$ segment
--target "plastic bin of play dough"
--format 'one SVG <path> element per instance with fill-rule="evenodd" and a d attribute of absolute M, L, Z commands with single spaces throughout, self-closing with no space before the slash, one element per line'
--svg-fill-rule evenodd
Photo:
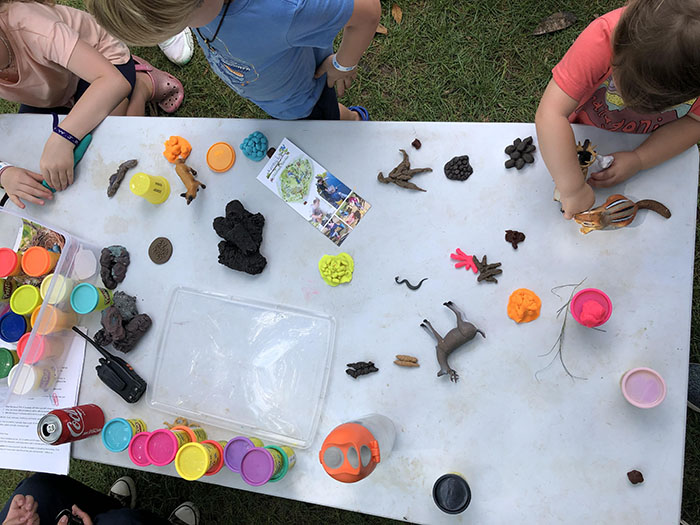
<path fill-rule="evenodd" d="M 154 409 L 233 431 L 241 435 L 250 435 L 299 448 L 309 448 L 314 438 L 325 393 L 335 341 L 335 320 L 327 315 L 274 304 L 181 288 L 176 288 L 171 294 L 169 307 L 157 350 L 155 375 L 149 387 L 149 400 Z"/>
<path fill-rule="evenodd" d="M 42 301 L 31 330 L 22 342 L 24 348 L 19 364 L 39 369 L 47 367 L 60 373 L 64 364 L 73 339 L 78 336 L 69 330 L 72 324 L 79 321 L 70 304 L 69 298 L 72 287 L 80 282 L 96 282 L 99 275 L 98 269 L 99 251 L 96 247 L 43 222 L 17 211 L 9 205 L 0 209 L 0 247 L 10 248 L 23 255 L 29 247 L 38 246 L 60 255 L 54 267 L 38 277 L 27 276 L 24 272 L 9 278 L 15 281 L 17 287 L 28 284 L 40 292 Z M 37 389 L 26 381 L 32 374 L 13 374 L 9 381 L 0 381 L 0 402 L 6 404 L 21 401 L 23 395 L 53 395 L 53 382 L 40 383 Z M 62 350 L 49 352 L 39 363 L 32 363 L 32 358 L 42 347 Z M 3 341 L 0 334 L 0 346 L 15 348 L 8 342 Z M 29 327 L 29 315 L 24 319 Z"/>

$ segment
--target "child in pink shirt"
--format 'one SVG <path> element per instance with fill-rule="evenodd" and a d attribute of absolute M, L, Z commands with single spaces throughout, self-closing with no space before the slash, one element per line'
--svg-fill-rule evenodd
<path fill-rule="evenodd" d="M 91 15 L 74 8 L 42 2 L 17 2 L 0 0 L 0 97 L 21 104 L 20 113 L 31 112 L 68 114 L 46 142 L 40 161 L 40 174 L 0 162 L 0 184 L 15 204 L 23 208 L 22 199 L 38 204 L 43 204 L 42 198 L 51 198 L 51 194 L 41 183 L 43 179 L 56 190 L 63 190 L 73 182 L 73 148 L 108 115 L 144 115 L 146 101 L 155 100 L 165 111 L 172 112 L 181 104 L 183 96 L 183 86 L 172 76 L 156 69 L 138 57 L 132 57 L 127 47 L 100 27 Z"/>
<path fill-rule="evenodd" d="M 686 0 L 632 0 L 627 6 L 611 12 L 595 20 L 585 29 L 553 70 L 553 77 L 545 91 L 536 114 L 536 126 L 542 156 L 561 196 L 562 209 L 567 219 L 593 206 L 595 198 L 592 187 L 609 187 L 623 182 L 641 170 L 653 167 L 686 150 L 700 140 L 700 35 L 700 3 Z M 608 168 L 592 175 L 587 184 L 579 168 L 574 137 L 570 122 L 586 124 L 609 130 L 632 133 L 651 133 L 650 137 L 633 151 L 615 152 L 613 164 Z"/>

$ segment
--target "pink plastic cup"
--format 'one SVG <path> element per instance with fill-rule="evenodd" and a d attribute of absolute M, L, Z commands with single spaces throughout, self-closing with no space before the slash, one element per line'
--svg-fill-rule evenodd
<path fill-rule="evenodd" d="M 572 315 L 577 322 L 584 326 L 591 327 L 596 327 L 601 325 L 608 321 L 612 313 L 612 303 L 609 297 L 599 289 L 589 288 L 577 292 L 573 297 L 570 304 L 570 310 Z"/>
<path fill-rule="evenodd" d="M 659 405 L 665 398 L 666 394 L 666 385 L 664 380 L 659 373 L 649 368 L 635 368 L 628 371 L 622 376 L 620 384 L 623 395 L 628 402 L 634 406 L 641 408 L 652 408 Z"/>

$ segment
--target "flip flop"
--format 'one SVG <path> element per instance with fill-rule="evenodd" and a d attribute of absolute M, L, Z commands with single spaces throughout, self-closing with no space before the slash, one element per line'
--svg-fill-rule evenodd
<path fill-rule="evenodd" d="M 362 106 L 351 106 L 347 108 L 350 109 L 348 110 L 355 111 L 360 116 L 360 120 L 363 121 L 371 121 L 370 116 L 368 110 Z"/>
<path fill-rule="evenodd" d="M 151 80 L 153 87 L 153 94 L 150 101 L 156 102 L 159 107 L 167 113 L 173 113 L 180 107 L 184 99 L 184 88 L 180 81 L 172 75 L 164 71 L 158 69 L 142 58 L 132 55 L 133 58 L 136 63 L 135 70 L 138 72 L 145 72 Z"/>

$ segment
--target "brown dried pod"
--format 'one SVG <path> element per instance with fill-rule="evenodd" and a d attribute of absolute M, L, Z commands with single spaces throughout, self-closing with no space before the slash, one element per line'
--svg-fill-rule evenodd
<path fill-rule="evenodd" d="M 406 361 L 416 363 L 419 361 L 416 357 L 408 355 L 396 355 L 396 359 L 397 359 L 401 361 Z"/>
<path fill-rule="evenodd" d="M 419 363 L 414 362 L 398 360 L 395 360 L 394 363 L 395 364 L 399 366 L 408 367 L 420 367 Z"/>

